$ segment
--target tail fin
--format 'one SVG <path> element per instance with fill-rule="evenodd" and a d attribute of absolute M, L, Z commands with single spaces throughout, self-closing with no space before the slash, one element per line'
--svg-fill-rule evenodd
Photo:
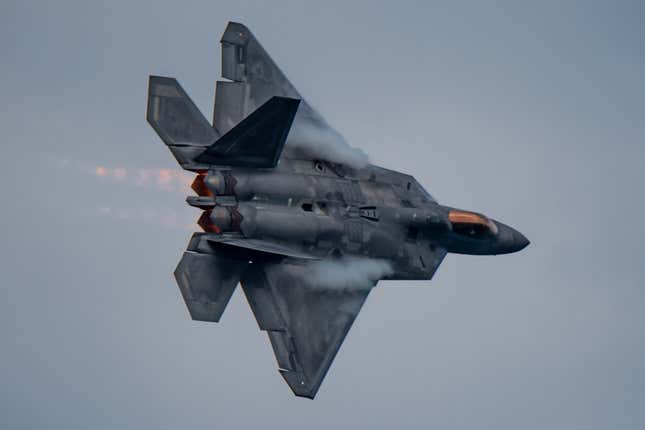
<path fill-rule="evenodd" d="M 217 141 L 196 158 L 198 163 L 234 166 L 240 166 L 260 168 L 268 168 L 275 167 L 281 154 L 299 105 L 301 100 L 284 97 L 273 97 L 231 129 Z"/>
<path fill-rule="evenodd" d="M 198 155 L 202 153 L 204 149 L 215 142 L 219 136 L 217 130 L 213 128 L 175 79 L 166 77 L 150 76 L 148 92 L 147 120 L 171 151 L 181 166 L 186 169 L 194 171 L 204 169 L 195 160 Z"/>

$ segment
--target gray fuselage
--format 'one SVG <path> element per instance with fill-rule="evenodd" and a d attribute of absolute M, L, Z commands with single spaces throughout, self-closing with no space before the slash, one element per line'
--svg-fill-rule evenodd
<path fill-rule="evenodd" d="M 389 261 L 394 271 L 387 279 L 430 279 L 447 252 L 484 255 L 515 252 L 529 243 L 520 233 L 505 225 L 473 212 L 466 212 L 439 205 L 412 176 L 371 165 L 361 169 L 353 169 L 325 162 L 282 158 L 274 169 L 254 169 L 235 167 L 214 167 L 198 176 L 193 187 L 200 196 L 187 198 L 189 203 L 206 210 L 200 224 L 207 232 L 231 238 L 257 239 L 314 258 L 334 256 L 364 257 Z"/>

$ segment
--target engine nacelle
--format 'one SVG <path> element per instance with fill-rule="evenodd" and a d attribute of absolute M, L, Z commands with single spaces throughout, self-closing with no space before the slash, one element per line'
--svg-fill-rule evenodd
<path fill-rule="evenodd" d="M 317 195 L 315 189 L 310 185 L 306 179 L 302 181 L 294 180 L 294 175 L 286 175 L 273 172 L 212 171 L 203 177 L 204 186 L 214 196 L 233 195 L 239 200 L 250 200 L 253 196 L 258 195 L 295 196 L 302 198 L 313 198 Z"/>
<path fill-rule="evenodd" d="M 240 225 L 242 221 L 242 216 L 235 207 L 215 206 L 210 209 L 204 211 L 198 221 L 198 223 L 204 231 L 212 233 L 235 232 L 240 231 Z"/>
<path fill-rule="evenodd" d="M 337 218 L 317 215 L 310 212 L 304 212 L 299 208 L 274 205 L 265 205 L 257 206 L 250 203 L 242 203 L 236 208 L 241 217 L 240 230 L 245 237 L 251 238 L 268 238 L 297 243 L 340 240 L 344 233 L 344 225 Z"/>

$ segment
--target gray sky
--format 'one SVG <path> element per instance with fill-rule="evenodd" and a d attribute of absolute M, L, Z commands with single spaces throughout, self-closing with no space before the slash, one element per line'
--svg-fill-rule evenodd
<path fill-rule="evenodd" d="M 256 1 L 24 2 L 5 0 L 0 5 L 0 127 L 2 131 L 0 268 L 4 276 L 0 306 L 0 427 L 9 429 L 218 428 L 359 428 L 632 429 L 645 427 L 645 292 L 643 200 L 645 142 L 645 6 L 639 1 L 441 2 Z M 148 74 L 175 76 L 209 118 L 212 112 L 213 86 L 219 74 L 219 39 L 228 19 L 246 23 L 300 91 L 353 144 L 369 153 L 373 162 L 414 175 L 441 203 L 480 211 L 520 229 L 533 244 L 521 253 L 497 257 L 448 256 L 431 283 L 384 283 L 371 293 L 314 402 L 294 397 L 278 373 L 271 348 L 238 290 L 219 325 L 191 322 L 171 274 L 186 245 L 197 212 L 185 205 L 178 165 L 144 119 Z"/>

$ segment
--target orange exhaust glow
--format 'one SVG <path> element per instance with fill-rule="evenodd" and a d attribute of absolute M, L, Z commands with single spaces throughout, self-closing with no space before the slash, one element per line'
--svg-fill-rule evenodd
<path fill-rule="evenodd" d="M 211 217 L 210 219 L 211 211 L 209 210 L 203 212 L 199 219 L 197 223 L 205 232 L 220 234 L 221 232 L 220 228 L 212 222 Z"/>
<path fill-rule="evenodd" d="M 209 190 L 205 183 L 206 173 L 199 173 L 195 178 L 191 185 L 191 187 L 197 195 L 202 196 L 209 197 L 213 197 L 213 193 Z"/>

